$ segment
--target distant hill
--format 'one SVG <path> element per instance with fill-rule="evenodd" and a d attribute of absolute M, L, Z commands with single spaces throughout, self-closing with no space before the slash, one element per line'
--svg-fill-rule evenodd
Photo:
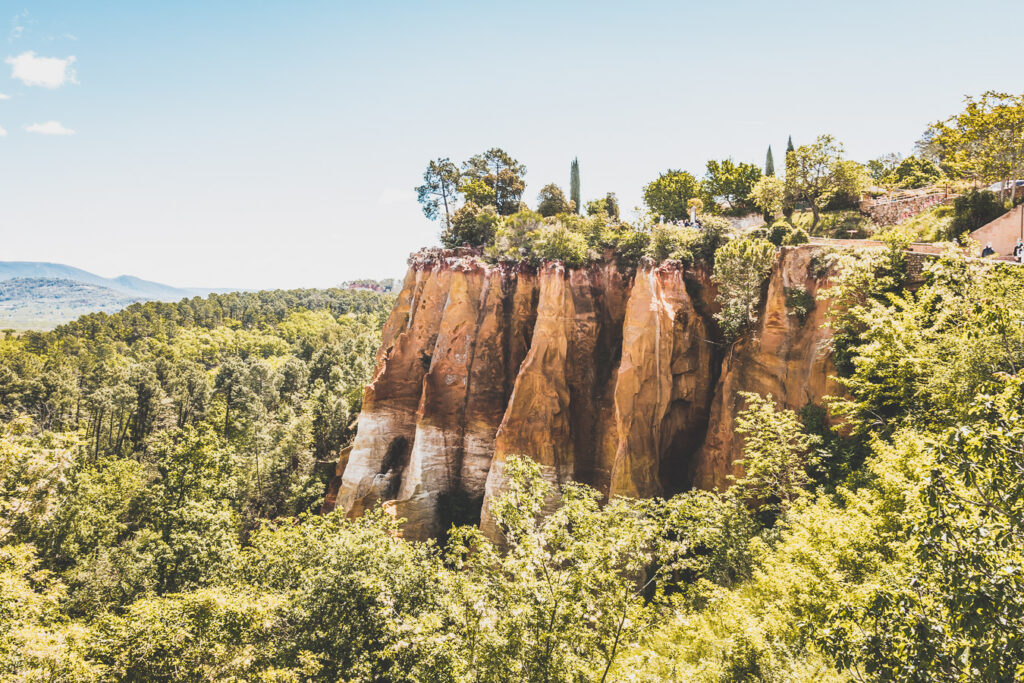
<path fill-rule="evenodd" d="M 18 278 L 67 280 L 99 286 L 130 297 L 149 300 L 176 301 L 186 297 L 204 296 L 214 291 L 228 291 L 209 288 L 181 288 L 144 280 L 134 276 L 124 275 L 114 278 L 105 278 L 81 269 L 63 264 L 40 262 L 0 261 L 0 281 Z"/>
<path fill-rule="evenodd" d="M 145 299 L 144 297 L 133 297 L 100 285 L 60 278 L 31 278 L 17 277 L 0 281 L 0 328 L 27 329 L 46 329 L 67 322 L 85 314 L 101 311 L 111 313 L 118 311 L 130 304 Z"/>

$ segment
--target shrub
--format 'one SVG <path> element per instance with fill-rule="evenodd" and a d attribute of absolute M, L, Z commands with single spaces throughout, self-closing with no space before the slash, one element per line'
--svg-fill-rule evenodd
<path fill-rule="evenodd" d="M 646 251 L 646 255 L 658 262 L 671 258 L 689 262 L 689 246 L 695 239 L 698 231 L 694 228 L 684 227 L 671 224 L 657 224 L 651 231 L 649 244 Z"/>
<path fill-rule="evenodd" d="M 537 232 L 533 247 L 533 251 L 541 261 L 561 261 L 569 268 L 584 266 L 588 260 L 588 244 L 583 234 L 570 230 L 560 223 Z"/>
<path fill-rule="evenodd" d="M 809 241 L 809 237 L 806 231 L 801 228 L 796 228 L 789 231 L 784 237 L 781 244 L 783 246 L 793 246 L 808 243 Z"/>
<path fill-rule="evenodd" d="M 802 325 L 805 322 L 808 315 L 815 305 L 815 299 L 804 287 L 800 286 L 784 287 L 785 297 L 785 303 L 790 315 L 796 316 Z"/>
<path fill-rule="evenodd" d="M 550 217 L 559 214 L 570 212 L 574 207 L 570 201 L 566 198 L 562 190 L 557 184 L 552 183 L 543 187 L 538 195 L 538 203 L 537 212 L 546 217 Z"/>
<path fill-rule="evenodd" d="M 954 216 L 951 226 L 954 235 L 958 235 L 964 232 L 970 232 L 977 229 L 1005 213 L 1005 209 L 993 192 L 986 190 L 981 191 L 973 190 L 956 198 L 954 202 Z"/>
<path fill-rule="evenodd" d="M 451 225 L 441 233 L 441 242 L 445 248 L 454 248 L 464 246 L 483 246 L 491 243 L 494 239 L 496 230 L 500 219 L 492 207 L 482 207 L 472 202 L 468 202 L 452 215 Z"/>
<path fill-rule="evenodd" d="M 586 203 L 586 211 L 588 216 L 596 216 L 601 213 L 605 213 L 609 220 L 618 221 L 620 216 L 618 201 L 615 193 L 609 192 L 604 198 L 593 200 Z"/>
<path fill-rule="evenodd" d="M 730 341 L 737 339 L 749 325 L 756 320 L 756 310 L 760 297 L 763 281 L 774 260 L 776 249 L 769 241 L 759 238 L 731 241 L 718 250 L 715 259 L 713 276 L 719 287 L 718 301 L 723 308 L 715 317 L 720 323 L 724 337 Z"/>
<path fill-rule="evenodd" d="M 690 245 L 690 249 L 694 263 L 703 263 L 709 265 L 714 263 L 716 251 L 728 241 L 728 234 L 731 224 L 724 218 L 704 214 L 699 219 L 701 227 L 695 241 Z"/>
<path fill-rule="evenodd" d="M 647 252 L 651 239 L 650 233 L 625 226 L 624 229 L 615 232 L 613 236 L 615 250 L 618 261 L 624 265 L 635 267 Z"/>

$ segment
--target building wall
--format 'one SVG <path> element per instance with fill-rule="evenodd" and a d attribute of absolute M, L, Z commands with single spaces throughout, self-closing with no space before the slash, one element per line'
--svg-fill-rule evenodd
<path fill-rule="evenodd" d="M 1022 235 L 1022 219 L 1024 219 L 1024 204 L 1009 212 L 971 233 L 972 238 L 983 246 L 990 243 L 998 255 L 1002 256 L 1011 255 L 1015 244 Z"/>

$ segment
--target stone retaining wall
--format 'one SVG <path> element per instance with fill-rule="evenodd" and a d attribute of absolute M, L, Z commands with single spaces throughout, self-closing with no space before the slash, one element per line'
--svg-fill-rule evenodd
<path fill-rule="evenodd" d="M 919 213 L 937 205 L 951 203 L 955 196 L 944 193 L 934 193 L 930 194 L 887 201 L 869 200 L 861 203 L 861 211 L 869 215 L 874 222 L 881 226 L 895 225 L 911 218 Z"/>

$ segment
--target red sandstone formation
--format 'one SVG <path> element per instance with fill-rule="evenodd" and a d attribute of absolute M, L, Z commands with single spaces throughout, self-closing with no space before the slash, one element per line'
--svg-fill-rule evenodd
<path fill-rule="evenodd" d="M 759 321 L 752 332 L 727 350 L 721 343 L 710 310 L 715 293 L 706 273 L 685 271 L 674 264 L 644 264 L 633 272 L 620 269 L 611 261 L 575 270 L 554 262 L 538 269 L 488 265 L 466 252 L 426 251 L 416 255 L 385 329 L 373 381 L 366 389 L 355 441 L 345 463 L 339 462 L 340 487 L 324 503 L 357 515 L 378 501 L 406 520 L 405 533 L 418 539 L 438 534 L 448 523 L 480 517 L 485 532 L 495 533 L 486 507 L 504 487 L 503 462 L 513 454 L 535 458 L 551 482 L 582 481 L 609 495 L 649 496 L 669 494 L 695 486 L 726 487 L 739 446 L 732 429 L 740 390 L 771 394 L 787 407 L 800 408 L 838 390 L 829 380 L 828 329 L 823 327 L 826 305 L 819 302 L 803 322 L 786 309 L 786 289 L 801 286 L 814 295 L 821 284 L 809 268 L 816 246 L 780 249 Z"/>

